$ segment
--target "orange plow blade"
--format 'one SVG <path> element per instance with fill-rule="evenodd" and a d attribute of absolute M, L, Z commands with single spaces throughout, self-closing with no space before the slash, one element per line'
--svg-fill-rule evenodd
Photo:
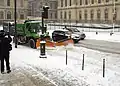
<path fill-rule="evenodd" d="M 69 44 L 74 44 L 73 40 L 71 39 L 66 39 L 68 40 L 63 40 L 58 42 L 54 42 L 49 40 L 45 40 L 46 42 L 46 46 L 49 47 L 61 46 L 65 46 Z M 36 43 L 36 48 L 39 48 L 40 46 L 40 40 L 38 39 Z"/>
<path fill-rule="evenodd" d="M 55 46 L 65 46 L 69 44 L 74 44 L 73 40 L 71 39 L 67 39 L 69 40 L 60 41 L 55 43 Z"/>

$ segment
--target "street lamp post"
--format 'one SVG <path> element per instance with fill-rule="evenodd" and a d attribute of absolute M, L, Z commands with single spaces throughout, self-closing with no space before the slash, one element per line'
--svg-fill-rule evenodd
<path fill-rule="evenodd" d="M 113 0 L 113 32 L 111 33 L 114 33 L 115 25 L 115 17 L 116 11 L 115 4 L 115 0 Z"/>
<path fill-rule="evenodd" d="M 15 28 L 15 48 L 17 48 L 17 37 L 16 24 L 16 0 L 14 0 L 14 16 Z"/>

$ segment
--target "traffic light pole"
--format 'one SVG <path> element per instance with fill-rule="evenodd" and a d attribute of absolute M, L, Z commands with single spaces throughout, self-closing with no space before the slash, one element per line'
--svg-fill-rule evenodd
<path fill-rule="evenodd" d="M 16 24 L 16 0 L 14 0 L 14 16 L 15 28 L 15 48 L 17 48 L 17 37 Z"/>
<path fill-rule="evenodd" d="M 45 46 L 46 42 L 44 38 L 46 37 L 44 37 L 45 33 L 45 30 L 46 32 L 44 25 L 44 18 L 48 18 L 48 11 L 49 7 L 47 6 L 43 6 L 42 19 L 42 34 L 40 36 L 41 41 L 40 42 L 40 58 L 47 58 L 47 56 L 45 54 Z"/>
<path fill-rule="evenodd" d="M 45 45 L 46 43 L 44 39 L 44 17 L 43 19 L 44 12 L 42 12 L 42 34 L 40 36 L 41 41 L 40 42 L 40 58 L 47 58 L 47 56 L 45 54 Z"/>

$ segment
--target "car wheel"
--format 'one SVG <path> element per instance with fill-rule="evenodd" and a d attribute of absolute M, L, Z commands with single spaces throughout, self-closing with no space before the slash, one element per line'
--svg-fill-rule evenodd
<path fill-rule="evenodd" d="M 84 38 L 81 38 L 81 40 L 84 40 Z"/>
<path fill-rule="evenodd" d="M 78 43 L 79 41 L 78 40 L 74 40 L 73 38 L 74 43 Z"/>
<path fill-rule="evenodd" d="M 30 39 L 29 42 L 29 46 L 34 49 L 36 49 L 36 42 L 32 39 Z"/>

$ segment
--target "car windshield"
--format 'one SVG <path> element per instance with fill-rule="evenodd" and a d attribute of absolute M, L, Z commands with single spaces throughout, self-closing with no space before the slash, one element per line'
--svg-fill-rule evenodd
<path fill-rule="evenodd" d="M 77 29 L 75 28 L 71 30 L 74 32 L 81 32 Z"/>
<path fill-rule="evenodd" d="M 80 32 L 78 29 L 74 28 L 68 28 L 66 29 L 73 33 L 74 32 Z"/>
<path fill-rule="evenodd" d="M 70 32 L 69 31 L 65 31 L 64 30 L 65 34 L 70 34 Z"/>

